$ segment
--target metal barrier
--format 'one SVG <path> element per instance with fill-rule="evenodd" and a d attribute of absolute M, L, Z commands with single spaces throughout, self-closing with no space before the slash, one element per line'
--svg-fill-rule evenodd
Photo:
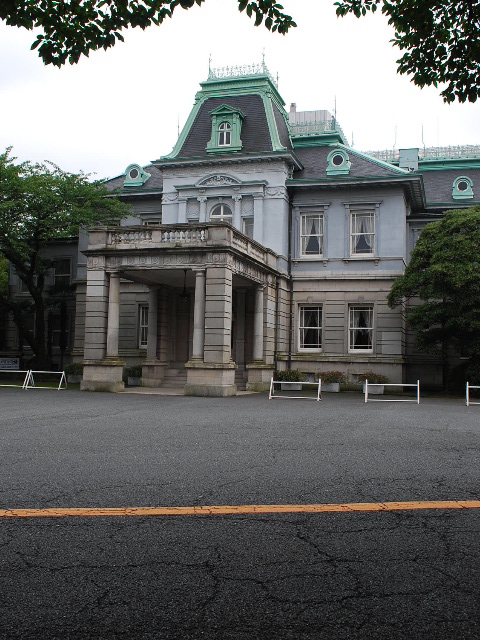
<path fill-rule="evenodd" d="M 55 389 L 60 390 L 63 382 L 65 386 L 63 388 L 67 389 L 67 383 L 65 373 L 64 371 L 59 372 L 49 371 L 44 371 L 40 370 L 36 371 L 30 370 L 28 373 L 26 380 L 23 387 L 26 390 L 30 388 L 43 389 L 51 389 L 56 387 L 51 385 L 47 386 L 35 385 L 34 374 L 47 374 L 50 376 L 55 376 L 60 375 L 60 380 L 57 388 Z"/>
<path fill-rule="evenodd" d="M 369 385 L 368 380 L 365 380 L 365 403 L 369 402 L 415 402 L 420 405 L 420 384 L 418 379 L 416 384 L 411 384 L 385 383 L 381 385 L 377 383 L 370 383 L 370 387 L 375 386 L 402 387 L 417 387 L 417 395 L 416 399 L 394 398 L 370 399 L 369 401 L 368 393 L 368 389 Z"/>
<path fill-rule="evenodd" d="M 23 380 L 16 384 L 12 384 L 8 383 L 7 384 L 0 382 L 0 387 L 16 387 L 24 389 L 30 372 L 29 370 L 21 370 L 5 369 L 0 371 L 0 375 L 5 373 L 11 376 L 15 374 L 22 374 Z"/>
<path fill-rule="evenodd" d="M 470 389 L 480 389 L 480 386 L 476 386 L 470 385 L 468 381 L 467 380 L 466 387 L 466 405 L 467 407 L 471 405 L 480 405 L 480 402 L 474 402 L 470 401 Z"/>
<path fill-rule="evenodd" d="M 272 376 L 271 380 L 269 396 L 269 400 L 281 398 L 282 399 L 305 399 L 319 401 L 321 400 L 321 380 L 318 380 L 318 382 L 308 382 L 300 381 L 296 382 L 282 381 L 274 381 Z M 275 395 L 275 384 L 286 385 L 314 385 L 316 388 L 316 397 L 301 396 L 297 396 Z M 294 390 L 299 390 L 297 389 L 291 389 Z"/>

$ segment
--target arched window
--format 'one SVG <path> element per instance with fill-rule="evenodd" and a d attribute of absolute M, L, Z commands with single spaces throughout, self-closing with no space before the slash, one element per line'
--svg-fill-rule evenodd
<path fill-rule="evenodd" d="M 210 214 L 210 220 L 214 222 L 217 221 L 232 223 L 232 211 L 229 206 L 222 203 L 215 206 L 212 210 Z"/>
<path fill-rule="evenodd" d="M 222 122 L 219 127 L 219 131 L 218 146 L 231 146 L 231 125 L 227 122 Z"/>

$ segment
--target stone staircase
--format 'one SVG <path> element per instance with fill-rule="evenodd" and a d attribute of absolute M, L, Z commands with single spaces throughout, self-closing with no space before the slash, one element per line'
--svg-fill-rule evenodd
<path fill-rule="evenodd" d="M 165 377 L 163 381 L 162 388 L 183 388 L 187 381 L 187 373 L 185 369 L 167 369 L 165 373 Z"/>
<path fill-rule="evenodd" d="M 237 387 L 237 391 L 245 391 L 246 389 L 247 377 L 247 372 L 245 369 L 238 367 L 235 371 L 235 383 Z"/>

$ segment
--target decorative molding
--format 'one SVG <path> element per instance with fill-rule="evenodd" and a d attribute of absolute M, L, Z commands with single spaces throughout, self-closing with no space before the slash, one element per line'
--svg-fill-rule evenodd
<path fill-rule="evenodd" d="M 217 174 L 219 175 L 210 176 L 202 180 L 197 184 L 200 186 L 226 186 L 241 185 L 240 181 L 233 178 L 229 176 L 225 175 Z"/>

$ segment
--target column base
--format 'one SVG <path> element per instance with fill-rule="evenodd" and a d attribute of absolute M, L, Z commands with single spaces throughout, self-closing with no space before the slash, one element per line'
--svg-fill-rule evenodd
<path fill-rule="evenodd" d="M 224 364 L 206 363 L 201 360 L 190 360 L 185 366 L 187 373 L 187 382 L 184 388 L 185 395 L 207 397 L 224 397 L 236 395 L 237 389 L 235 382 L 235 373 L 236 365 L 233 363 Z"/>
<path fill-rule="evenodd" d="M 85 391 L 101 391 L 114 393 L 123 391 L 125 386 L 122 379 L 123 369 L 125 362 L 115 358 L 107 358 L 100 361 L 84 361 L 83 379 L 80 385 L 80 390 Z"/>
<path fill-rule="evenodd" d="M 258 392 L 269 391 L 271 379 L 274 371 L 274 366 L 265 364 L 261 362 L 253 362 L 246 365 L 246 368 L 248 372 L 248 378 L 246 388 L 249 391 L 254 391 Z"/>
<path fill-rule="evenodd" d="M 158 360 L 147 360 L 142 363 L 142 372 L 141 385 L 147 387 L 162 387 L 166 370 L 168 367 L 168 363 L 162 362 Z"/>

